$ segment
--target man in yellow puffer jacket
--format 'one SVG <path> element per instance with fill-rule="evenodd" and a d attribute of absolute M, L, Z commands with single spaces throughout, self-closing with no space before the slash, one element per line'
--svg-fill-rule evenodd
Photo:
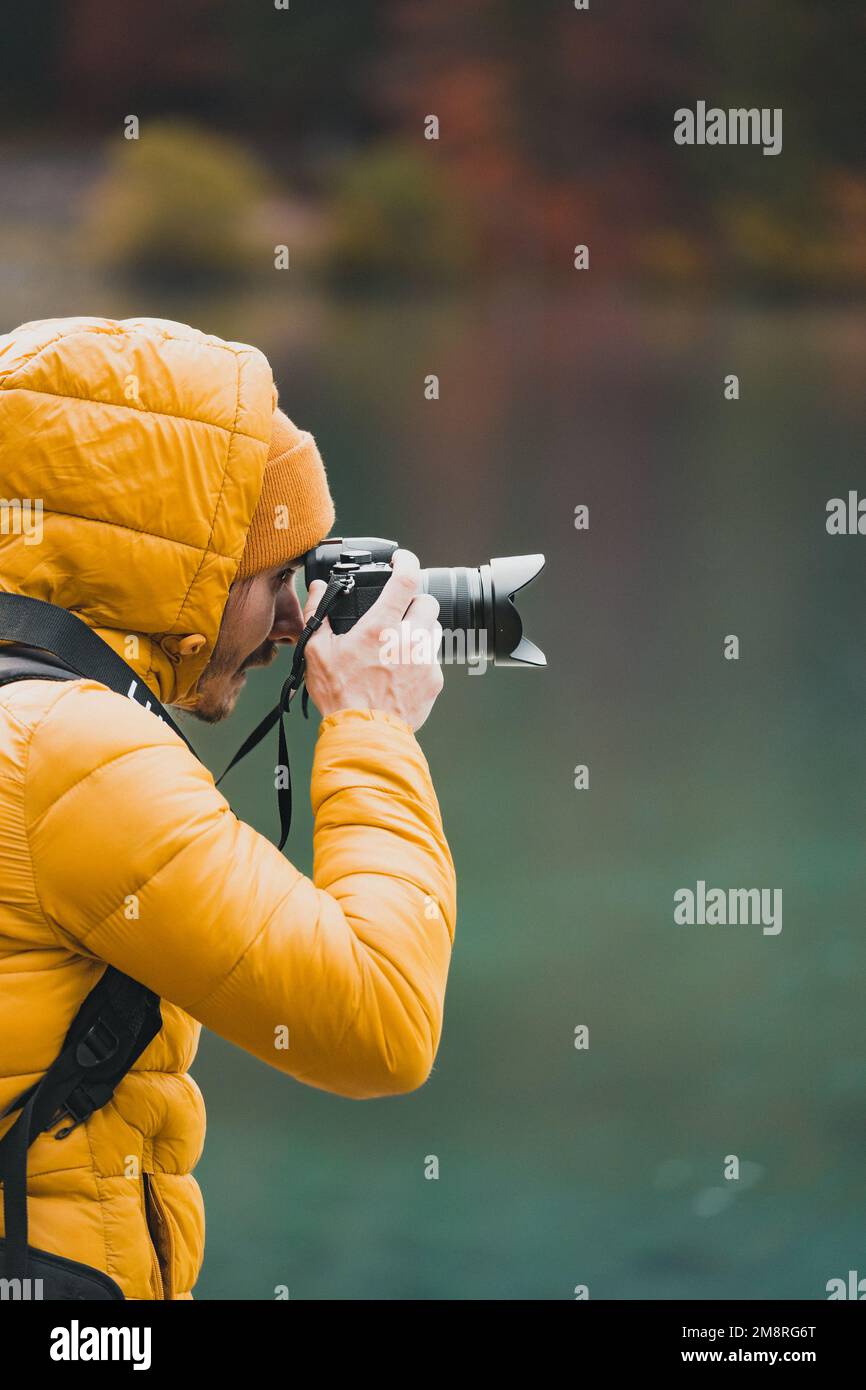
<path fill-rule="evenodd" d="M 438 661 L 388 668 L 379 663 L 375 633 L 388 623 L 436 632 L 438 604 L 415 593 L 418 561 L 399 551 L 375 619 L 336 639 L 326 625 L 307 643 L 307 688 L 321 715 L 311 786 L 314 827 L 314 875 L 306 877 L 250 827 L 238 821 L 206 770 L 172 729 L 146 709 L 94 680 L 21 679 L 0 687 L 0 1112 L 49 1068 L 81 1003 L 109 964 L 158 993 L 164 1025 L 107 1104 L 59 1143 L 46 1131 L 29 1148 L 30 1244 L 107 1273 L 128 1299 L 190 1299 L 203 1257 L 204 1213 L 193 1170 L 202 1150 L 206 1120 L 201 1093 L 189 1074 L 202 1024 L 299 1081 L 346 1097 L 369 1098 L 411 1091 L 427 1079 L 438 1047 L 456 912 L 455 874 L 426 760 L 415 737 L 442 686 Z M 34 596 L 74 612 L 134 669 L 159 700 L 215 721 L 232 710 L 248 667 L 264 664 L 299 635 L 324 586 L 313 585 L 303 615 L 291 584 L 300 555 L 328 535 L 335 515 L 316 442 L 279 411 L 271 370 L 261 352 L 169 321 L 80 318 L 32 322 L 0 338 L 0 494 L 32 503 L 38 525 L 0 527 L 0 590 Z"/>

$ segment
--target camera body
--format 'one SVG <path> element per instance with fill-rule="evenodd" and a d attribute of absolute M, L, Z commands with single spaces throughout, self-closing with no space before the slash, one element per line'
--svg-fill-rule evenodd
<path fill-rule="evenodd" d="M 365 538 L 364 541 L 349 540 L 337 542 L 329 540 L 316 549 L 315 573 L 307 560 L 305 575 L 307 586 L 317 578 L 329 580 L 332 574 L 348 574 L 354 579 L 353 585 L 334 605 L 329 614 L 329 620 L 333 631 L 338 634 L 348 632 L 376 600 L 392 572 L 390 559 L 399 544 L 377 538 Z"/>
<path fill-rule="evenodd" d="M 536 576 L 546 561 L 542 554 L 496 558 L 481 566 L 425 569 L 420 572 L 418 593 L 428 593 L 437 598 L 443 635 L 458 638 L 460 650 L 481 648 L 496 665 L 523 666 L 546 666 L 545 655 L 523 635 L 522 621 L 513 603 L 514 594 Z M 332 574 L 347 575 L 354 581 L 328 612 L 332 630 L 339 635 L 348 632 L 373 605 L 392 572 L 391 560 L 400 543 L 378 537 L 329 538 L 306 553 L 304 569 L 307 588 L 315 579 L 329 580 Z M 450 642 L 444 643 L 443 652 L 454 651 Z"/>

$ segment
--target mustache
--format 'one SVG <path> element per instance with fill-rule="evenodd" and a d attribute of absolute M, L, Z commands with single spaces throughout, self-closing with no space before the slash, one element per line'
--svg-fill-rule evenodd
<path fill-rule="evenodd" d="M 279 645 L 275 642 L 268 640 L 250 654 L 240 665 L 239 672 L 243 672 L 250 668 L 266 666 L 273 662 L 279 652 Z"/>

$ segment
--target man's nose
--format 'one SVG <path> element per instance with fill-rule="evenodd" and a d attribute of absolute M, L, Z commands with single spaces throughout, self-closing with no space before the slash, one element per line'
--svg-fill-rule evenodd
<path fill-rule="evenodd" d="M 278 642 L 296 643 L 302 633 L 304 624 L 302 607 L 292 585 L 286 585 L 279 595 L 275 606 L 274 623 L 269 636 L 270 640 Z"/>

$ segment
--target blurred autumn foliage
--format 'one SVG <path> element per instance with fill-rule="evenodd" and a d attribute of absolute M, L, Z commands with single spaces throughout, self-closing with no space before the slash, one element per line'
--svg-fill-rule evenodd
<path fill-rule="evenodd" d="M 107 0 L 50 0 L 39 8 L 18 7 L 5 26 L 0 91 L 5 139 L 26 128 L 46 139 L 118 137 L 126 114 L 139 115 L 144 137 L 150 124 L 165 117 L 248 145 L 249 167 L 266 166 L 289 198 L 319 209 L 309 263 L 350 280 L 450 278 L 463 272 L 554 276 L 570 273 L 574 244 L 588 243 L 596 276 L 727 289 L 844 292 L 866 288 L 866 169 L 862 138 L 866 10 L 858 0 L 816 6 L 811 0 L 663 0 L 607 0 L 577 12 L 570 0 L 358 0 L 326 4 L 294 0 L 286 11 L 236 0 L 180 0 L 121 8 Z M 756 148 L 680 148 L 673 143 L 673 112 L 700 99 L 717 106 L 782 107 L 785 148 L 773 159 Z M 102 189 L 119 238 L 147 257 L 140 238 L 159 221 L 125 194 Z M 185 196 L 174 153 L 159 194 L 165 203 L 151 253 L 183 234 Z M 227 218 L 234 224 L 254 189 L 230 158 Z M 215 206 L 191 211 L 192 219 L 219 218 L 219 177 L 210 170 Z M 438 117 L 439 139 L 424 139 L 426 117 Z M 146 188 L 129 161 L 114 172 Z M 212 247 L 217 266 L 227 250 L 219 233 Z M 177 215 L 165 204 L 176 185 Z"/>
<path fill-rule="evenodd" d="M 113 141 L 110 147 L 106 176 L 97 183 L 88 201 L 83 227 L 85 251 L 99 263 L 140 276 L 180 277 L 230 275 L 257 253 L 253 215 L 267 189 L 268 179 L 250 152 L 239 143 L 176 121 L 152 121 L 145 141 Z"/>
<path fill-rule="evenodd" d="M 323 246 L 324 265 L 329 274 L 347 283 L 393 284 L 407 278 L 418 283 L 458 279 L 464 271 L 479 269 L 475 252 L 476 228 L 472 218 L 466 215 L 460 182 L 427 160 L 420 159 L 416 145 L 405 141 L 380 143 L 345 160 L 334 172 L 328 204 L 331 216 L 330 232 Z"/>

